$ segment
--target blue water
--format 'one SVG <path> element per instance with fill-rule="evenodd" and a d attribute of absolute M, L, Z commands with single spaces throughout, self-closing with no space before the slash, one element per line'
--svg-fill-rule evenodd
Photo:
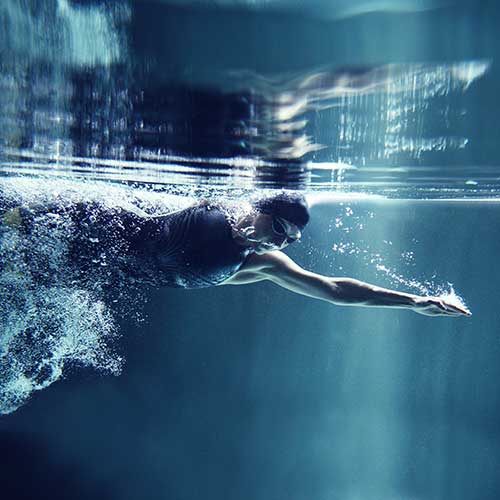
<path fill-rule="evenodd" d="M 29 237 L 16 232 L 14 219 L 0 231 L 0 476 L 4 498 L 216 499 L 366 500 L 497 499 L 500 493 L 499 354 L 496 285 L 500 280 L 496 257 L 499 252 L 498 82 L 498 7 L 492 2 L 298 2 L 166 2 L 160 1 L 4 0 L 0 8 L 0 195 L 2 212 L 20 206 L 73 206 L 80 203 L 158 214 L 185 207 L 199 198 L 214 198 L 241 205 L 251 198 L 280 189 L 301 190 L 311 203 L 311 222 L 300 241 L 285 251 L 303 267 L 328 276 L 347 276 L 417 294 L 456 294 L 474 312 L 471 318 L 429 318 L 409 311 L 335 306 L 293 294 L 269 283 L 195 290 L 142 288 L 113 275 L 112 261 L 121 258 L 118 244 L 96 255 L 90 278 L 77 280 L 67 258 L 74 232 L 70 218 L 41 213 Z"/>

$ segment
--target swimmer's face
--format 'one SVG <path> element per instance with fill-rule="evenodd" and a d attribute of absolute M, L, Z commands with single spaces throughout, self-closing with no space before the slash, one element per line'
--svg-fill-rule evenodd
<path fill-rule="evenodd" d="M 254 219 L 253 224 L 254 230 L 252 237 L 256 244 L 254 248 L 255 253 L 259 254 L 263 254 L 271 251 L 280 250 L 284 248 L 301 237 L 301 233 L 298 227 L 285 219 L 267 214 L 258 214 Z"/>

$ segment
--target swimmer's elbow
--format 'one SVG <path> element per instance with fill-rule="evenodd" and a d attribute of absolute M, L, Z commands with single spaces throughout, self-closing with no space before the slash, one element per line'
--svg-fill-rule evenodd
<path fill-rule="evenodd" d="M 327 277 L 305 270 L 284 254 L 281 254 L 269 259 L 268 266 L 260 271 L 269 280 L 282 287 L 299 294 L 331 302 L 334 302 L 334 298 L 339 296 L 338 288 L 334 281 Z"/>

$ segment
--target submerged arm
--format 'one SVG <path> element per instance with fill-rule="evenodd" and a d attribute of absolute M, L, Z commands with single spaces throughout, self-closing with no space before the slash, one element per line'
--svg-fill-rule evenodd
<path fill-rule="evenodd" d="M 223 284 L 242 284 L 265 280 L 269 280 L 293 292 L 339 305 L 349 305 L 408 308 L 420 313 L 428 315 L 449 315 L 453 316 L 470 315 L 468 310 L 436 297 L 424 297 L 383 288 L 350 278 L 344 278 L 328 277 L 305 270 L 282 252 L 277 251 L 259 255 L 251 255 L 240 271 Z"/>

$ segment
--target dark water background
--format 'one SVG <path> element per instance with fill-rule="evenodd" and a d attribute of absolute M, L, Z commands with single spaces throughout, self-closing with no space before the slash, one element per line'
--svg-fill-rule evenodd
<path fill-rule="evenodd" d="M 500 491 L 500 414 L 497 285 L 499 281 L 498 136 L 498 10 L 495 2 L 453 2 L 434 10 L 411 12 L 400 7 L 355 16 L 339 1 L 334 9 L 318 2 L 306 13 L 293 2 L 273 9 L 197 8 L 153 2 L 58 2 L 6 1 L 0 8 L 5 28 L 0 34 L 2 71 L 1 172 L 3 180 L 29 176 L 34 183 L 101 179 L 183 196 L 222 195 L 235 199 L 268 188 L 299 188 L 312 194 L 365 192 L 392 198 L 328 200 L 312 207 L 312 221 L 301 243 L 286 251 L 304 267 L 328 275 L 345 275 L 407 290 L 413 280 L 435 292 L 451 283 L 474 313 L 470 319 L 427 318 L 407 311 L 335 307 L 294 295 L 269 284 L 199 290 L 153 290 L 140 323 L 118 318 L 121 336 L 117 349 L 125 359 L 122 375 L 113 378 L 71 364 L 62 380 L 34 394 L 27 404 L 0 419 L 0 476 L 4 498 L 207 499 L 338 500 L 497 499 Z M 368 71 L 396 63 L 395 73 L 419 84 L 400 92 L 386 88 L 362 97 L 323 95 L 343 75 L 368 75 L 376 85 L 385 79 Z M 285 93 L 295 105 L 304 98 L 304 80 L 325 73 L 329 76 L 305 91 L 306 109 L 276 121 Z M 452 76 L 454 64 L 466 62 L 474 77 L 469 84 Z M 302 120 L 307 124 L 285 135 L 280 127 Z M 111 186 L 102 182 L 102 197 L 109 197 Z M 307 163 L 328 163 L 325 170 Z"/>
<path fill-rule="evenodd" d="M 474 314 L 470 319 L 426 318 L 407 311 L 342 308 L 306 299 L 267 284 L 193 291 L 168 290 L 154 293 L 147 308 L 148 320 L 139 328 L 123 325 L 125 368 L 121 377 L 98 378 L 89 373 L 76 372 L 34 397 L 29 404 L 1 420 L 4 485 L 14 498 L 34 498 L 42 489 L 56 498 L 217 498 L 447 498 L 495 499 L 499 491 L 498 368 L 499 347 L 495 326 L 499 321 L 495 301 L 498 272 L 490 257 L 498 252 L 499 229 L 483 221 L 496 219 L 497 207 L 485 204 L 432 204 L 391 202 L 373 205 L 354 204 L 354 214 L 374 210 L 376 215 L 365 235 L 373 246 L 387 239 L 401 251 L 412 245 L 417 266 L 404 274 L 426 279 L 436 271 L 464 294 Z M 335 208 L 316 211 L 306 241 L 290 253 L 303 265 L 329 275 L 338 265 L 329 248 L 336 235 L 323 231 Z M 343 273 L 384 283 L 369 267 L 351 258 Z"/>

